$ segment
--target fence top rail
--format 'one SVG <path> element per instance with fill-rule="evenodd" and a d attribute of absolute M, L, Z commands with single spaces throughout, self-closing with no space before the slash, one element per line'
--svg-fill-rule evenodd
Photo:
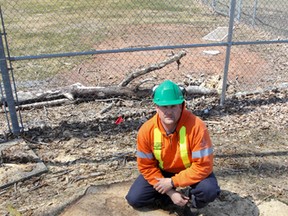
<path fill-rule="evenodd" d="M 183 44 L 179 45 L 163 46 L 140 47 L 126 48 L 117 49 L 97 50 L 78 52 L 57 53 L 53 54 L 32 55 L 28 56 L 12 56 L 8 57 L 10 61 L 19 61 L 23 60 L 40 59 L 51 58 L 70 57 L 72 56 L 91 55 L 101 54 L 118 53 L 130 52 L 145 51 L 163 50 L 170 49 L 177 49 L 207 47 L 223 46 L 240 45 L 249 45 L 266 44 L 287 43 L 288 43 L 288 39 L 286 40 L 273 40 L 251 41 L 240 41 L 234 42 L 232 41 L 231 43 L 227 42 L 210 43 L 204 44 Z"/>

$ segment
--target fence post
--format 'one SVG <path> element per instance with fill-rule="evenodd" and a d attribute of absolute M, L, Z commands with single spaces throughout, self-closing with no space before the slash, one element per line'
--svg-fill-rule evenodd
<path fill-rule="evenodd" d="M 216 10 L 216 5 L 217 1 L 216 0 L 212 0 L 211 5 L 214 10 Z"/>
<path fill-rule="evenodd" d="M 2 33 L 0 29 L 0 70 L 1 72 L 4 89 L 5 94 L 6 96 L 6 100 L 8 107 L 12 125 L 12 130 L 13 134 L 18 135 L 20 134 L 20 129 L 17 114 L 16 109 L 15 102 L 11 85 L 11 83 L 8 70 L 4 47 L 2 36 L 4 35 Z"/>
<path fill-rule="evenodd" d="M 237 12 L 238 10 L 237 17 L 238 22 L 240 22 L 242 10 L 242 0 L 240 0 L 238 1 L 238 5 Z"/>
<path fill-rule="evenodd" d="M 229 66 L 230 58 L 230 54 L 232 45 L 232 41 L 234 22 L 235 10 L 236 0 L 232 0 L 231 3 L 230 10 L 229 15 L 230 13 L 230 19 L 229 24 L 227 41 L 226 54 L 225 62 L 223 79 L 222 88 L 222 92 L 220 101 L 220 105 L 223 106 L 224 104 L 226 91 L 227 85 L 227 79 Z"/>
<path fill-rule="evenodd" d="M 257 10 L 258 4 L 258 0 L 254 0 L 253 10 L 252 21 L 252 26 L 254 27 L 255 26 L 255 22 Z"/>

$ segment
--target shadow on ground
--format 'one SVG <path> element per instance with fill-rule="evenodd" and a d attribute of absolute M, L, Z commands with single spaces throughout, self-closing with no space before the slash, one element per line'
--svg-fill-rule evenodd
<path fill-rule="evenodd" d="M 135 210 L 129 206 L 124 198 L 132 182 L 124 182 L 122 183 L 117 183 L 109 185 L 99 186 L 90 186 L 86 191 L 83 197 L 68 206 L 58 214 L 61 216 L 76 216 L 80 215 L 91 216 L 110 215 L 116 216 L 139 215 L 152 216 L 177 215 L 186 216 L 180 208 L 175 208 L 175 206 L 171 206 L 164 209 L 147 208 L 139 210 Z M 248 198 L 244 198 L 234 193 L 225 190 L 224 189 L 218 199 L 211 203 L 206 207 L 198 211 L 197 215 L 214 216 L 212 215 L 223 216 L 237 216 L 242 215 L 257 216 L 259 215 L 259 211 L 256 205 Z"/>

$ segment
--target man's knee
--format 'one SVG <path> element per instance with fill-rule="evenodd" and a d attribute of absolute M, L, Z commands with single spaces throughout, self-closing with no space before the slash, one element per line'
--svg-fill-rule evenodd
<path fill-rule="evenodd" d="M 191 193 L 194 195 L 197 208 L 201 208 L 207 205 L 208 203 L 212 202 L 218 197 L 220 193 L 220 189 L 218 185 L 217 181 L 213 173 L 209 177 L 198 183 L 196 187 L 192 187 Z"/>
<path fill-rule="evenodd" d="M 220 193 L 220 189 L 218 185 L 207 185 L 203 190 L 205 202 L 212 202 L 218 197 Z"/>
<path fill-rule="evenodd" d="M 134 208 L 138 208 L 138 204 L 136 200 L 134 199 L 132 198 L 134 197 L 129 196 L 129 194 L 125 197 L 129 205 L 133 207 Z"/>
<path fill-rule="evenodd" d="M 211 188 L 207 187 L 208 188 L 203 189 L 200 193 L 192 194 L 191 200 L 192 202 L 192 206 L 196 208 L 202 208 L 206 206 L 211 202 L 212 202 L 219 196 L 220 192 L 220 188 L 210 187 Z"/>
<path fill-rule="evenodd" d="M 134 208 L 139 208 L 143 207 L 143 203 L 142 205 L 138 198 L 134 196 L 130 193 L 128 193 L 125 198 L 126 198 L 127 201 L 129 205 L 133 207 Z"/>

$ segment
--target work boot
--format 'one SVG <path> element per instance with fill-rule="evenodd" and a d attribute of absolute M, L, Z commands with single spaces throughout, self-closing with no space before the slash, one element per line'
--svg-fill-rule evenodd
<path fill-rule="evenodd" d="M 156 198 L 153 204 L 152 205 L 153 208 L 160 209 L 158 208 L 165 210 L 169 210 L 171 207 L 172 206 L 174 205 L 171 199 L 169 198 L 171 197 L 165 196 L 161 196 L 160 198 Z"/>
<path fill-rule="evenodd" d="M 187 205 L 190 207 L 195 208 L 197 208 L 196 203 L 195 197 L 191 192 L 191 186 L 190 188 L 189 186 L 185 188 L 180 190 L 180 194 L 181 193 L 186 196 L 189 197 L 189 200 Z"/>
<path fill-rule="evenodd" d="M 198 212 L 198 210 L 196 204 L 195 196 L 192 194 L 191 193 L 191 186 L 190 188 L 189 186 L 185 188 L 180 190 L 181 193 L 186 196 L 190 198 L 187 204 L 184 208 L 183 212 L 183 216 L 196 216 Z"/>
<path fill-rule="evenodd" d="M 183 216 L 197 216 L 198 214 L 198 210 L 195 208 L 189 207 L 187 204 L 184 208 L 183 212 Z"/>

